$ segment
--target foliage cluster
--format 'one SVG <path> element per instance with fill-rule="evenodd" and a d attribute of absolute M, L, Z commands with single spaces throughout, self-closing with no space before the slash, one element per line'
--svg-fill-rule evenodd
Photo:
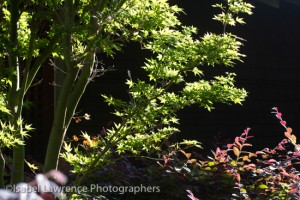
<path fill-rule="evenodd" d="M 252 5 L 240 0 L 227 0 L 225 4 L 214 5 L 222 11 L 213 18 L 221 22 L 224 28 L 222 34 L 208 33 L 199 38 L 196 27 L 183 26 L 177 16 L 182 10 L 176 6 L 170 6 L 167 0 L 118 0 L 114 1 L 100 0 L 73 0 L 27 1 L 25 5 L 16 0 L 2 2 L 0 15 L 3 19 L 0 23 L 1 42 L 0 65 L 6 70 L 1 72 L 0 112 L 4 112 L 7 122 L 2 122 L 0 136 L 1 150 L 5 147 L 14 147 L 12 181 L 13 184 L 23 179 L 24 151 L 24 138 L 32 128 L 21 121 L 25 95 L 31 86 L 39 70 L 49 57 L 53 60 L 52 64 L 57 73 L 63 73 L 62 87 L 58 90 L 59 96 L 56 102 L 55 115 L 46 156 L 44 171 L 56 168 L 61 147 L 64 143 L 64 150 L 61 155 L 71 166 L 75 176 L 71 183 L 77 186 L 88 184 L 92 177 L 97 173 L 103 174 L 104 169 L 115 171 L 113 163 L 122 164 L 128 169 L 118 176 L 132 184 L 157 182 L 169 191 L 170 183 L 163 178 L 173 176 L 174 180 L 190 185 L 189 195 L 194 198 L 192 193 L 197 185 L 218 177 L 225 183 L 225 194 L 231 195 L 232 188 L 236 191 L 235 196 L 247 198 L 255 192 L 282 192 L 278 185 L 283 187 L 281 179 L 271 189 L 269 177 L 261 175 L 260 170 L 269 173 L 275 168 L 273 154 L 265 150 L 260 151 L 263 158 L 269 160 L 245 165 L 252 159 L 258 157 L 260 153 L 246 153 L 243 148 L 250 145 L 245 141 L 250 137 L 247 130 L 224 150 L 217 149 L 211 161 L 203 161 L 191 158 L 191 154 L 186 152 L 185 147 L 201 147 L 199 142 L 186 140 L 170 146 L 168 154 L 159 158 L 160 169 L 148 168 L 141 172 L 128 161 L 129 157 L 149 157 L 158 152 L 162 152 L 168 139 L 178 130 L 177 112 L 187 106 L 195 104 L 208 110 L 214 109 L 214 103 L 239 104 L 246 98 L 246 91 L 235 86 L 234 73 L 216 76 L 209 80 L 204 77 L 204 70 L 209 67 L 219 65 L 232 66 L 245 56 L 239 52 L 243 41 L 239 37 L 226 31 L 226 26 L 244 23 L 241 13 L 251 14 Z M 146 59 L 143 68 L 148 76 L 146 80 L 137 79 L 129 71 L 127 83 L 130 98 L 129 102 L 104 94 L 104 99 L 107 104 L 114 107 L 114 113 L 119 119 L 110 127 L 106 127 L 102 134 L 92 136 L 83 132 L 81 136 L 73 136 L 74 143 L 64 142 L 66 131 L 74 115 L 78 103 L 88 83 L 99 73 L 104 73 L 106 69 L 100 68 L 98 60 L 104 55 L 112 56 L 128 42 L 138 42 L 151 56 Z M 254 180 L 254 186 L 244 183 L 244 175 L 248 175 L 250 172 L 263 179 Z M 295 136 L 291 134 L 291 130 L 287 128 L 286 139 L 281 145 L 291 144 L 296 145 Z M 284 168 L 286 174 L 280 178 L 291 178 L 293 172 Z M 131 178 L 135 175 L 144 177 L 132 182 Z M 221 185 L 215 184 L 215 190 L 224 191 Z M 173 197 L 178 199 L 184 193 L 175 193 Z M 289 187 L 287 192 L 282 194 L 288 196 L 292 191 Z M 5 163 L 2 158 L 1 168 L 3 171 Z M 268 171 L 266 167 L 272 164 L 273 168 Z M 90 118 L 87 114 L 83 118 Z M 82 118 L 76 118 L 78 122 Z M 4 186 L 3 180 L 0 186 Z M 179 185 L 174 184 L 175 189 Z"/>
<path fill-rule="evenodd" d="M 276 116 L 285 130 L 284 134 L 285 138 L 274 148 L 265 148 L 259 151 L 250 151 L 251 145 L 248 140 L 254 136 L 249 135 L 250 128 L 245 129 L 243 133 L 235 138 L 233 143 L 230 143 L 211 152 L 213 156 L 205 156 L 195 153 L 191 154 L 179 149 L 172 151 L 163 157 L 163 162 L 162 166 L 168 171 L 175 173 L 184 173 L 194 183 L 187 186 L 188 195 L 191 199 L 196 200 L 198 196 L 201 199 L 299 199 L 300 195 L 299 182 L 299 158 L 300 154 L 296 140 L 296 136 L 292 133 L 292 129 L 286 126 L 286 121 L 282 120 L 282 115 L 275 106 L 273 110 Z M 177 154 L 184 155 L 185 160 Z"/>
<path fill-rule="evenodd" d="M 189 149 L 195 145 L 187 141 L 171 145 L 166 149 L 164 147 L 162 152 L 157 154 L 157 159 L 146 156 L 137 158 L 133 157 L 126 157 L 127 154 L 120 157 L 114 154 L 115 164 L 110 165 L 96 171 L 86 184 L 91 184 L 96 183 L 103 186 L 108 185 L 159 185 L 162 191 L 168 191 L 168 193 L 158 194 L 147 194 L 147 198 L 143 193 L 129 197 L 135 199 L 146 199 L 150 196 L 154 198 L 179 199 L 186 199 L 186 194 L 191 200 L 205 199 L 209 200 L 228 199 L 255 199 L 259 200 L 266 199 L 300 199 L 299 174 L 300 154 L 296 136 L 292 133 L 292 129 L 287 126 L 287 122 L 282 118 L 282 114 L 275 106 L 272 110 L 279 122 L 284 128 L 284 137 L 280 143 L 273 148 L 265 148 L 259 151 L 251 150 L 252 144 L 248 142 L 254 137 L 250 133 L 250 128 L 245 129 L 243 133 L 239 136 L 235 137 L 234 141 L 216 149 L 212 154 L 207 156 L 207 153 L 199 153 L 198 149 Z M 125 198 L 127 194 L 114 194 L 106 194 L 106 197 L 113 198 Z M 101 197 L 100 193 L 92 193 L 87 194 L 96 197 Z"/>
<path fill-rule="evenodd" d="M 165 21 L 166 25 L 158 30 L 153 28 L 146 32 L 148 36 L 147 40 L 140 41 L 144 49 L 150 51 L 152 56 L 146 60 L 143 68 L 147 72 L 148 80 L 135 80 L 129 71 L 127 83 L 129 90 L 130 101 L 129 102 L 106 95 L 102 95 L 106 102 L 115 108 L 114 114 L 120 119 L 112 127 L 105 130 L 105 135 L 99 135 L 91 136 L 86 133 L 82 134 L 83 143 L 75 146 L 65 143 L 63 156 L 71 165 L 78 178 L 75 182 L 76 185 L 84 183 L 94 172 L 113 161 L 114 153 L 131 155 L 138 155 L 145 152 L 161 151 L 161 145 L 174 133 L 179 131 L 176 126 L 178 123 L 177 112 L 187 106 L 194 104 L 209 110 L 213 109 L 214 103 L 224 103 L 229 104 L 236 103 L 240 104 L 246 96 L 246 90 L 234 87 L 234 73 L 228 73 L 223 76 L 216 76 L 211 80 L 206 80 L 203 71 L 204 67 L 219 65 L 232 66 L 236 61 L 240 61 L 243 56 L 239 51 L 241 40 L 236 36 L 230 33 L 215 34 L 208 33 L 196 40 L 197 28 L 182 26 L 175 16 L 179 8 L 166 9 L 165 1 L 155 1 L 151 3 L 170 17 L 166 18 L 174 22 Z M 251 4 L 237 4 L 246 8 L 238 12 L 228 9 L 228 13 L 251 13 Z M 228 7 L 233 8 L 237 1 L 228 1 Z M 198 141 L 185 141 L 190 145 L 198 145 Z M 188 81 L 192 75 L 196 81 Z M 217 20 L 224 18 L 220 16 Z"/>
<path fill-rule="evenodd" d="M 203 66 L 225 65 L 229 67 L 244 56 L 238 51 L 242 43 L 238 37 L 230 33 L 217 34 L 209 33 L 199 39 L 195 39 L 197 31 L 194 27 L 186 27 L 182 25 L 177 16 L 182 10 L 176 6 L 171 6 L 167 0 L 118 0 L 114 1 L 102 0 L 67 0 L 33 1 L 6 0 L 1 2 L 0 40 L 1 46 L 0 55 L 1 81 L 0 110 L 11 114 L 6 117 L 14 130 L 22 131 L 24 125 L 18 123 L 23 118 L 22 114 L 26 95 L 35 80 L 37 73 L 50 57 L 57 77 L 62 77 L 53 85 L 61 85 L 61 88 L 54 88 L 57 95 L 55 102 L 55 114 L 47 149 L 44 168 L 45 172 L 57 167 L 61 148 L 69 125 L 73 117 L 80 99 L 90 81 L 107 70 L 102 67 L 99 62 L 104 54 L 111 56 L 122 50 L 123 46 L 130 42 L 139 42 L 143 48 L 151 52 L 153 56 L 145 62 L 144 68 L 149 76 L 149 80 L 145 81 L 128 79 L 131 101 L 127 102 L 108 96 L 104 96 L 106 102 L 116 108 L 115 114 L 120 118 L 120 122 L 116 122 L 114 127 L 108 131 L 105 139 L 100 138 L 95 145 L 102 153 L 97 152 L 96 158 L 82 158 L 92 162 L 89 168 L 94 169 L 109 157 L 111 147 L 120 153 L 130 151 L 136 154 L 142 151 L 159 150 L 159 144 L 178 129 L 174 126 L 178 123 L 176 112 L 186 106 L 196 104 L 207 109 L 212 109 L 215 102 L 230 103 L 242 103 L 247 91 L 234 87 L 234 74 L 228 74 L 224 76 L 217 76 L 212 80 L 204 80 L 203 75 Z M 244 13 L 251 14 L 251 5 L 241 0 L 228 0 L 225 5 L 215 5 L 222 10 L 222 14 L 216 16 L 216 20 L 221 21 L 223 25 L 234 25 L 233 21 L 241 22 L 237 15 Z M 24 145 L 15 145 L 13 149 L 13 168 L 11 182 L 16 183 L 24 179 L 24 165 L 25 151 Z M 192 72 L 197 76 L 197 81 L 191 82 L 186 81 Z M 17 134 L 19 140 L 24 142 L 24 134 Z M 174 89 L 174 85 L 180 87 L 179 91 Z M 77 162 L 71 159 L 71 165 Z"/>
<path fill-rule="evenodd" d="M 273 148 L 266 148 L 257 151 L 252 149 L 252 145 L 250 141 L 253 137 L 250 133 L 250 128 L 245 129 L 243 133 L 239 136 L 235 137 L 233 142 L 219 147 L 209 155 L 192 147 L 199 145 L 186 141 L 163 147 L 161 152 L 156 154 L 156 158 L 146 155 L 137 157 L 126 154 L 119 155 L 115 152 L 112 157 L 115 159 L 115 163 L 99 169 L 84 184 L 98 184 L 102 186 L 113 185 L 120 186 L 159 185 L 162 193 L 146 194 L 142 193 L 134 195 L 130 194 L 107 193 L 104 197 L 117 199 L 126 198 L 129 194 L 131 199 L 147 199 L 151 198 L 180 199 L 186 199 L 186 194 L 191 200 L 205 199 L 209 200 L 228 199 L 255 199 L 259 200 L 266 199 L 300 199 L 299 174 L 300 154 L 296 136 L 292 133 L 292 129 L 287 126 L 287 122 L 282 118 L 282 114 L 275 106 L 272 110 L 279 122 L 284 128 L 284 137 L 278 145 Z M 87 194 L 77 194 L 77 197 L 89 195 L 92 197 L 101 197 L 102 193 L 91 192 Z"/>

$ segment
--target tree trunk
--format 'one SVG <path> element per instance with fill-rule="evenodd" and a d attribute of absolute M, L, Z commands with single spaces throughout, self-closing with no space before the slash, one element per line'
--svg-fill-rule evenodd
<path fill-rule="evenodd" d="M 88 56 L 82 69 L 79 76 L 77 78 L 77 71 L 72 73 L 68 74 L 64 82 L 58 98 L 57 106 L 55 109 L 54 123 L 53 124 L 49 139 L 44 166 L 44 172 L 48 172 L 48 171 L 53 169 L 57 169 L 60 151 L 64 140 L 65 135 L 74 114 L 78 104 L 84 92 L 89 81 L 90 75 L 92 71 L 94 64 L 94 52 L 90 52 Z M 75 69 L 79 68 L 74 66 L 74 70 Z"/>

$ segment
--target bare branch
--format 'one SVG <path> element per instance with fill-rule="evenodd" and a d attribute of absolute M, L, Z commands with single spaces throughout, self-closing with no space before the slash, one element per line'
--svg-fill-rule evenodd
<path fill-rule="evenodd" d="M 35 83 L 31 84 L 30 88 L 31 87 L 33 87 L 38 85 L 42 83 L 43 79 L 41 79 Z"/>
<path fill-rule="evenodd" d="M 49 59 L 50 63 L 49 62 L 50 66 L 52 66 L 55 71 L 57 70 L 61 72 L 66 75 L 67 75 L 67 72 L 66 72 L 60 68 L 54 63 L 52 59 Z"/>
<path fill-rule="evenodd" d="M 108 71 L 113 71 L 114 69 L 115 71 L 114 66 L 111 66 L 106 69 L 104 67 L 105 64 L 101 61 L 98 60 L 97 56 L 95 56 L 95 60 L 93 69 L 91 75 L 89 79 L 89 83 L 90 82 L 94 81 L 95 78 L 100 77 L 103 75 L 104 75 L 104 73 Z M 100 64 L 100 68 L 98 67 Z"/>

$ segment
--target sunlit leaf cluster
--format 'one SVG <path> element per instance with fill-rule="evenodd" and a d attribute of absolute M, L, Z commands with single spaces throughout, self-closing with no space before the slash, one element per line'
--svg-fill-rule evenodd
<path fill-rule="evenodd" d="M 82 148 L 72 148 L 69 143 L 64 146 L 66 151 L 63 156 L 74 168 L 77 173 L 89 173 L 104 165 L 103 159 L 110 157 L 112 152 L 123 155 L 130 154 L 136 155 L 161 150 L 161 145 L 175 133 L 180 131 L 177 127 L 179 120 L 177 116 L 177 112 L 187 106 L 195 104 L 208 110 L 214 109 L 214 103 L 241 104 L 247 94 L 245 90 L 236 87 L 234 83 L 235 74 L 227 73 L 223 76 L 216 76 L 211 79 L 206 79 L 204 71 L 208 70 L 210 66 L 233 66 L 234 62 L 241 61 L 243 55 L 239 51 L 243 41 L 232 33 L 217 34 L 209 33 L 199 38 L 196 27 L 186 27 L 181 25 L 176 15 L 181 9 L 169 6 L 168 2 L 163 0 L 128 1 L 124 3 L 120 10 L 114 13 L 109 6 L 104 9 L 108 14 L 102 19 L 100 15 L 96 17 L 104 31 L 102 37 L 108 34 L 110 38 L 129 38 L 141 42 L 143 48 L 151 53 L 150 57 L 146 59 L 143 68 L 147 73 L 148 80 L 134 78 L 130 75 L 126 83 L 128 85 L 129 101 L 122 100 L 108 95 L 103 95 L 105 102 L 115 108 L 114 114 L 120 119 L 113 126 L 105 129 L 105 135 L 98 136 L 102 142 L 94 146 L 85 142 L 78 146 L 86 145 L 90 147 L 84 148 L 85 153 L 80 152 Z M 192 141 L 185 141 L 185 144 L 192 144 L 199 147 L 199 144 Z M 112 40 L 102 40 L 107 41 L 107 45 L 111 47 Z M 88 140 L 86 134 L 83 142 Z M 119 45 L 117 40 L 114 44 Z M 82 168 L 83 164 L 88 167 Z M 87 158 L 83 158 L 85 154 Z"/>
<path fill-rule="evenodd" d="M 214 5 L 214 7 L 220 8 L 222 12 L 219 14 L 215 15 L 214 19 L 223 23 L 224 24 L 234 26 L 237 24 L 245 24 L 245 22 L 243 18 L 238 14 L 245 13 L 251 16 L 252 12 L 253 5 L 242 0 L 226 0 L 226 4 L 219 3 L 219 4 Z"/>
<path fill-rule="evenodd" d="M 22 130 L 17 130 L 14 126 L 9 123 L 3 122 L 5 121 L 0 121 L 0 149 L 6 148 L 10 148 L 14 146 L 20 145 L 24 145 L 25 144 L 24 141 L 19 139 L 19 134 L 23 135 L 21 136 L 27 137 L 29 136 L 28 132 L 33 130 L 34 129 L 30 126 L 32 125 L 24 125 L 23 121 L 19 119 L 18 124 L 21 126 L 23 126 Z"/>

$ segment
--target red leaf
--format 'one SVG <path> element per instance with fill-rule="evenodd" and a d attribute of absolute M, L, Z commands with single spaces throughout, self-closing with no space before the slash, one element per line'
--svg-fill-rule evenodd
<path fill-rule="evenodd" d="M 288 127 L 287 129 L 286 127 L 286 131 L 289 133 L 292 133 L 292 128 Z"/>
<path fill-rule="evenodd" d="M 299 178 L 298 175 L 294 174 L 289 174 L 289 177 L 294 179 L 298 179 Z"/>
<path fill-rule="evenodd" d="M 77 123 L 81 122 L 81 119 L 76 117 L 74 118 L 75 122 L 76 123 Z"/>
<path fill-rule="evenodd" d="M 164 162 L 164 167 L 168 162 L 169 160 L 164 154 L 163 158 Z"/>
<path fill-rule="evenodd" d="M 265 164 L 269 164 L 277 162 L 275 159 L 271 159 L 267 161 L 266 160 Z"/>
<path fill-rule="evenodd" d="M 248 135 L 250 128 L 246 128 L 248 129 L 245 129 L 242 135 L 243 136 Z"/>
<path fill-rule="evenodd" d="M 297 189 L 292 189 L 288 192 L 291 193 L 298 193 L 300 191 Z"/>
<path fill-rule="evenodd" d="M 256 155 L 265 154 L 265 152 L 261 151 L 256 151 Z"/>
<path fill-rule="evenodd" d="M 295 152 L 294 151 L 293 156 L 299 157 L 300 156 L 300 152 Z"/>
<path fill-rule="evenodd" d="M 280 144 L 279 144 L 276 149 L 279 150 L 283 151 L 284 150 L 286 149 Z"/>
<path fill-rule="evenodd" d="M 221 154 L 224 155 L 226 155 L 227 154 L 227 150 L 221 150 Z"/>
<path fill-rule="evenodd" d="M 288 140 L 286 139 L 284 139 L 280 142 L 283 144 L 287 144 L 288 142 Z"/>
<path fill-rule="evenodd" d="M 245 138 L 240 137 L 240 141 L 243 142 L 245 142 Z"/>
<path fill-rule="evenodd" d="M 239 147 L 237 148 L 242 148 L 242 145 L 238 142 L 233 143 L 235 144 L 235 146 Z"/>
<path fill-rule="evenodd" d="M 238 172 L 235 176 L 235 177 L 238 182 L 239 184 L 241 180 L 240 174 Z"/>
<path fill-rule="evenodd" d="M 252 163 L 253 164 L 245 165 L 244 168 L 246 168 L 248 170 L 255 170 L 256 169 L 256 165 Z"/>
<path fill-rule="evenodd" d="M 290 175 L 286 172 L 284 171 L 279 173 L 282 174 L 284 176 L 289 177 Z"/>
<path fill-rule="evenodd" d="M 284 135 L 288 138 L 292 137 L 290 136 L 292 135 L 288 132 L 285 132 Z"/>
<path fill-rule="evenodd" d="M 187 153 L 183 150 L 179 150 L 179 152 L 181 152 L 184 156 L 185 154 L 185 156 L 188 160 L 191 156 L 191 153 Z"/>
<path fill-rule="evenodd" d="M 282 120 L 279 122 L 284 126 L 286 126 L 286 121 Z"/>
<path fill-rule="evenodd" d="M 240 139 L 240 137 L 235 137 L 235 143 L 239 143 Z"/>
<path fill-rule="evenodd" d="M 282 115 L 282 113 L 278 112 L 277 114 L 276 112 L 276 117 L 279 119 L 281 119 Z"/>

